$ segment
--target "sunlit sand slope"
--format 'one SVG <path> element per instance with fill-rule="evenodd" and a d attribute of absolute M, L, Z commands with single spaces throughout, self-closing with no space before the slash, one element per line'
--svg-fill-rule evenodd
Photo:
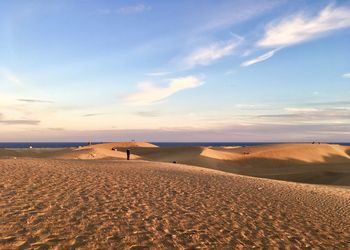
<path fill-rule="evenodd" d="M 124 159 L 126 158 L 126 154 L 125 150 L 128 148 L 132 149 L 135 148 L 157 148 L 156 145 L 145 142 L 117 142 L 113 143 L 96 144 L 75 149 L 71 152 L 63 154 L 55 158 L 76 159 L 94 159 L 111 158 Z M 130 159 L 137 159 L 140 157 L 131 153 Z"/>
<path fill-rule="evenodd" d="M 283 182 L 242 176 L 191 166 L 140 161 L 114 161 L 98 160 L 94 161 L 37 159 L 1 159 L 0 164 L 0 249 L 45 249 L 49 247 L 63 249 L 125 249 L 141 247 L 155 249 L 208 248 L 214 249 L 251 248 L 282 249 L 288 246 L 298 249 L 347 249 L 350 243 L 350 190 L 332 187 Z"/>

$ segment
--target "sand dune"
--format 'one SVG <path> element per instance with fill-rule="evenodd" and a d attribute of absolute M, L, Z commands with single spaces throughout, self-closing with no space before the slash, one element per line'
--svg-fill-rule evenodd
<path fill-rule="evenodd" d="M 289 160 L 302 161 L 308 163 L 324 163 L 343 162 L 345 159 L 350 160 L 350 155 L 346 151 L 349 147 L 333 144 L 273 144 L 269 145 L 265 145 L 252 147 L 237 148 L 224 152 L 229 152 L 236 156 L 239 154 L 242 156 L 242 152 L 245 158 L 265 158 L 279 160 Z"/>
<path fill-rule="evenodd" d="M 102 160 L 90 161 L 17 158 L 0 160 L 0 248 L 5 249 L 186 249 L 192 248 L 229 249 L 282 249 L 290 247 L 294 249 L 347 249 L 350 243 L 350 190 L 325 186 L 291 183 L 236 175 L 208 169 L 177 164 L 161 163 L 142 161 L 118 161 Z"/>
<path fill-rule="evenodd" d="M 252 176 L 274 179 L 309 183 L 350 186 L 350 162 L 349 147 L 339 145 L 323 144 L 278 144 L 274 145 L 268 145 L 251 147 L 229 148 L 210 148 L 202 147 L 176 148 L 138 149 L 132 150 L 135 154 L 140 156 L 140 159 L 156 161 L 169 162 L 175 161 L 179 163 L 205 167 L 228 172 Z"/>
<path fill-rule="evenodd" d="M 137 148 L 157 148 L 157 146 L 153 144 L 145 142 L 117 142 L 113 143 L 96 144 L 75 149 L 71 152 L 63 154 L 56 158 L 72 159 L 70 158 L 78 159 L 100 159 L 111 158 L 124 159 L 126 158 L 126 154 L 125 150 L 128 148 L 132 149 Z M 131 154 L 130 159 L 136 159 L 141 158 L 135 154 Z"/>
<path fill-rule="evenodd" d="M 128 142 L 124 143 L 116 143 L 100 144 L 72 149 L 41 150 L 37 149 L 9 150 L 0 149 L 0 156 L 15 156 L 57 158 L 64 159 L 126 159 L 125 149 L 131 148 L 131 160 L 140 159 L 161 162 L 174 162 L 219 170 L 232 173 L 236 173 L 251 176 L 306 183 L 350 186 L 350 147 L 330 144 L 282 144 L 266 145 L 251 147 L 191 147 L 159 148 L 152 144 L 139 142 Z M 115 151 L 111 150 L 114 148 L 118 149 Z"/>
<path fill-rule="evenodd" d="M 90 159 L 125 159 L 126 157 L 126 153 L 123 149 L 123 151 L 116 150 L 112 150 L 108 148 L 98 147 L 85 147 L 81 148 L 75 149 L 74 150 L 67 153 L 61 154 L 59 154 L 51 158 L 68 159 L 85 159 L 83 160 Z M 140 158 L 139 156 L 132 154 L 131 153 L 130 159 L 132 160 Z"/>

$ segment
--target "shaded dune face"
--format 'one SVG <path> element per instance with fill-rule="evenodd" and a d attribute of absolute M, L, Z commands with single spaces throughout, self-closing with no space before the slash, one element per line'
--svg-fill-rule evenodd
<path fill-rule="evenodd" d="M 350 149 L 349 147 L 346 151 L 346 153 L 350 158 Z"/>
<path fill-rule="evenodd" d="M 270 145 L 250 147 L 230 148 L 211 148 L 199 147 L 179 148 L 165 149 L 161 148 L 155 149 L 138 149 L 134 150 L 135 154 L 139 155 L 141 159 L 157 161 L 170 162 L 174 161 L 185 164 L 205 167 L 228 172 L 252 176 L 274 179 L 307 183 L 350 186 L 350 164 L 349 147 L 334 145 L 323 144 L 319 145 L 303 144 L 281 144 L 279 145 Z"/>
<path fill-rule="evenodd" d="M 186 248 L 217 249 L 284 249 L 287 245 L 297 249 L 348 249 L 350 234 L 350 196 L 349 189 L 284 182 L 236 175 L 208 169 L 178 164 L 159 163 L 144 161 L 120 161 L 100 160 L 94 161 L 38 159 L 1 159 L 0 164 L 0 208 L 0 249 L 130 249 L 182 249 Z"/>

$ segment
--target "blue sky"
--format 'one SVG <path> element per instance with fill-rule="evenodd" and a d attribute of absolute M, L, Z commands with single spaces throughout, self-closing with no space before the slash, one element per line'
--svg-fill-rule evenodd
<path fill-rule="evenodd" d="M 350 1 L 164 1 L 99 1 L 95 0 L 67 1 L 14 0 L 0 2 L 0 141 L 112 141 L 117 140 L 184 141 L 350 141 Z"/>

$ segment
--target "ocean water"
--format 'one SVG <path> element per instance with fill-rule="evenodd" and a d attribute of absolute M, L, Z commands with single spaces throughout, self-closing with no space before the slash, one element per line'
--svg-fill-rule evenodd
<path fill-rule="evenodd" d="M 277 142 L 151 142 L 160 147 L 180 147 L 203 146 L 210 146 L 214 147 L 225 146 L 251 146 L 271 144 L 276 144 Z M 29 148 L 30 146 L 34 148 L 57 148 L 74 147 L 85 146 L 89 144 L 86 142 L 0 142 L 0 148 Z M 350 147 L 350 142 L 344 143 L 332 142 L 330 143 L 345 145 Z M 103 142 L 94 142 L 94 144 L 101 143 Z"/>

